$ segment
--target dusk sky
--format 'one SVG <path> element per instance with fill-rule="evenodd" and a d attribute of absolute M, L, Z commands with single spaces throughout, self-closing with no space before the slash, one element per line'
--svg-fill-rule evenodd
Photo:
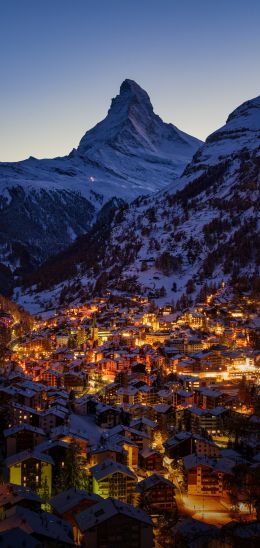
<path fill-rule="evenodd" d="M 0 161 L 21 160 L 29 156 L 52 157 L 66 154 L 77 145 L 83 134 L 106 115 L 112 97 L 118 93 L 121 82 L 126 78 L 135 79 L 149 94 L 155 110 L 166 122 L 172 122 L 185 131 L 202 139 L 225 123 L 228 114 L 242 102 L 260 94 L 259 54 L 260 50 L 260 0 L 23 0 L 0 0 L 0 18 L 1 116 Z"/>

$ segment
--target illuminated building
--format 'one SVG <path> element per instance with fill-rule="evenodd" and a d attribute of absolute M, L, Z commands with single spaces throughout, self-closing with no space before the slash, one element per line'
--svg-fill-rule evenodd
<path fill-rule="evenodd" d="M 135 485 L 137 480 L 135 474 L 126 466 L 120 463 L 118 463 L 109 459 L 106 459 L 101 463 L 89 469 L 93 480 L 93 493 L 98 494 L 104 498 L 114 497 L 118 500 L 129 503 L 133 502 L 133 497 Z"/>
<path fill-rule="evenodd" d="M 11 456 L 6 459 L 6 463 L 9 473 L 9 479 L 10 483 L 20 485 L 31 488 L 31 489 L 40 493 L 40 491 L 46 489 L 50 495 L 51 494 L 52 484 L 52 467 L 54 463 L 53 459 L 49 456 L 39 453 L 35 450 L 34 452 L 26 451 Z"/>
<path fill-rule="evenodd" d="M 169 480 L 160 475 L 156 474 L 152 474 L 152 475 L 138 483 L 136 490 L 142 497 L 147 498 L 147 501 L 149 501 L 149 505 L 155 514 L 162 512 L 171 510 L 176 507 L 176 504 L 174 496 L 175 494 L 175 487 L 173 483 Z"/>
<path fill-rule="evenodd" d="M 232 470 L 234 466 L 234 462 L 227 459 L 215 459 L 191 454 L 183 458 L 184 467 L 186 476 L 187 488 L 188 495 L 209 495 L 219 497 L 223 496 L 226 492 L 226 480 L 228 476 L 232 475 Z"/>

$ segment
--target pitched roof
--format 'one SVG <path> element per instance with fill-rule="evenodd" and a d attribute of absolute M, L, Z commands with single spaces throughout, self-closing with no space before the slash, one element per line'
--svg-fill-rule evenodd
<path fill-rule="evenodd" d="M 126 466 L 120 463 L 114 461 L 110 459 L 106 459 L 99 464 L 98 464 L 90 468 L 91 473 L 96 480 L 101 480 L 106 477 L 115 473 L 121 473 L 130 477 L 134 479 L 136 478 L 135 474 Z"/>
<path fill-rule="evenodd" d="M 81 502 L 85 500 L 89 500 L 97 503 L 103 500 L 100 496 L 84 490 L 80 490 L 73 487 L 69 489 L 58 494 L 51 498 L 50 503 L 53 508 L 60 514 L 62 514 L 72 509 L 76 506 Z"/>
<path fill-rule="evenodd" d="M 87 509 L 80 513 L 76 514 L 75 518 L 80 528 L 81 532 L 85 532 L 91 528 L 97 526 L 118 514 L 122 514 L 131 518 L 152 526 L 152 521 L 150 517 L 142 510 L 133 506 L 111 498 L 107 498 L 98 504 Z"/>
<path fill-rule="evenodd" d="M 43 512 L 39 514 L 28 509 L 18 506 L 16 506 L 14 510 L 6 519 L 0 522 L 0 532 L 18 527 L 28 533 L 41 535 L 43 537 L 53 539 L 65 544 L 74 545 L 72 530 L 71 526 L 64 520 L 48 512 Z"/>
<path fill-rule="evenodd" d="M 32 451 L 30 450 L 26 450 L 15 454 L 11 456 L 6 459 L 6 466 L 8 467 L 32 458 L 54 465 L 54 461 L 53 460 L 49 455 L 43 454 L 37 451 L 37 447 L 36 449 Z"/>
<path fill-rule="evenodd" d="M 42 548 L 42 543 L 38 540 L 33 537 L 28 533 L 27 533 L 20 528 L 16 527 L 11 529 L 4 531 L 0 533 L 0 542 L 1 548 L 11 548 L 13 545 L 17 548 Z"/>
<path fill-rule="evenodd" d="M 25 499 L 37 502 L 41 502 L 41 498 L 38 495 L 28 488 L 22 486 L 9 483 L 9 484 L 3 483 L 5 484 L 0 485 L 0 507 L 6 505 L 6 504 L 10 505 L 14 505 Z"/>
<path fill-rule="evenodd" d="M 175 488 L 175 485 L 169 480 L 158 474 L 152 474 L 152 475 L 139 482 L 136 489 L 139 491 L 144 490 L 148 490 L 150 489 L 159 483 L 164 483 L 164 484 L 169 486 Z"/>
<path fill-rule="evenodd" d="M 21 423 L 21 424 L 14 426 L 3 431 L 5 437 L 7 437 L 18 433 L 19 432 L 26 430 L 32 432 L 46 437 L 46 434 L 43 429 L 36 427 L 26 423 Z"/>

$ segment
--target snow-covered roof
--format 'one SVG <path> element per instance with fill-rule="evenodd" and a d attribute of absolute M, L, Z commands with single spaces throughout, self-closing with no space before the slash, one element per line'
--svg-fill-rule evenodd
<path fill-rule="evenodd" d="M 4 530 L 18 527 L 26 532 L 39 535 L 44 538 L 49 538 L 55 541 L 71 545 L 74 546 L 72 530 L 71 526 L 65 521 L 51 513 L 47 512 L 36 513 L 24 507 L 16 506 L 13 512 L 4 520 L 0 521 L 0 532 L 4 531 Z"/>
<path fill-rule="evenodd" d="M 80 513 L 76 514 L 75 518 L 82 533 L 92 528 L 97 526 L 118 514 L 121 514 L 133 519 L 137 520 L 147 525 L 152 526 L 152 521 L 150 517 L 142 510 L 133 506 L 111 498 L 107 498 L 98 504 Z"/>
<path fill-rule="evenodd" d="M 120 463 L 114 461 L 110 459 L 105 459 L 104 461 L 90 468 L 90 471 L 93 477 L 97 480 L 101 480 L 106 477 L 115 473 L 120 473 L 128 476 L 134 479 L 136 478 L 135 474 L 126 466 Z"/>
<path fill-rule="evenodd" d="M 39 496 L 27 487 L 22 486 L 9 483 L 10 484 L 5 484 L 0 485 L 0 507 L 6 505 L 6 504 L 11 505 L 16 504 L 21 500 L 25 499 L 37 502 L 42 502 Z"/>
<path fill-rule="evenodd" d="M 165 478 L 165 477 L 155 473 L 150 476 L 139 482 L 136 488 L 138 492 L 148 490 L 157 485 L 160 483 L 162 483 L 170 487 L 175 488 L 175 485 L 169 480 Z"/>
<path fill-rule="evenodd" d="M 22 462 L 31 458 L 45 462 L 49 464 L 54 465 L 54 461 L 53 460 L 49 455 L 43 454 L 38 451 L 36 446 L 36 448 L 32 451 L 30 450 L 26 450 L 15 454 L 11 456 L 6 459 L 6 466 L 9 467 L 21 462 Z"/>
<path fill-rule="evenodd" d="M 77 489 L 73 487 L 56 495 L 50 499 L 50 503 L 53 508 L 60 514 L 62 514 L 74 508 L 80 503 L 85 500 L 91 501 L 97 503 L 103 500 L 100 496 L 88 491 Z"/>
<path fill-rule="evenodd" d="M 46 436 L 46 435 L 43 429 L 36 427 L 26 423 L 21 423 L 21 424 L 14 426 L 3 431 L 4 436 L 7 437 L 14 435 L 25 430 L 30 432 L 35 433 L 39 435 Z"/>

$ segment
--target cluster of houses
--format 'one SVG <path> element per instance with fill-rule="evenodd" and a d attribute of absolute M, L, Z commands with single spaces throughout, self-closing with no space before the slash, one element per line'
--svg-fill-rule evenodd
<path fill-rule="evenodd" d="M 16 529 L 20 531 L 29 546 L 65 546 L 82 544 L 88 547 L 102 546 L 153 547 L 153 533 L 162 515 L 170 518 L 178 513 L 194 521 L 185 505 L 185 499 L 202 496 L 209 500 L 222 500 L 230 512 L 233 505 L 236 518 L 248 504 L 248 491 L 251 498 L 246 510 L 247 519 L 255 520 L 259 512 L 260 486 L 256 481 L 260 468 L 260 417 L 259 392 L 260 352 L 257 347 L 257 322 L 246 304 L 217 298 L 183 313 L 174 313 L 170 305 L 159 310 L 142 297 L 124 298 L 107 298 L 94 300 L 86 305 L 60 311 L 50 318 L 36 321 L 30 333 L 14 339 L 0 364 L 0 411 L 2 424 L 3 483 L 0 487 L 0 534 L 8 546 L 12 544 Z M 178 523 L 171 534 L 185 544 L 185 529 Z M 242 483 L 236 482 L 237 472 L 244 475 Z M 192 527 L 204 535 L 198 524 Z"/>

